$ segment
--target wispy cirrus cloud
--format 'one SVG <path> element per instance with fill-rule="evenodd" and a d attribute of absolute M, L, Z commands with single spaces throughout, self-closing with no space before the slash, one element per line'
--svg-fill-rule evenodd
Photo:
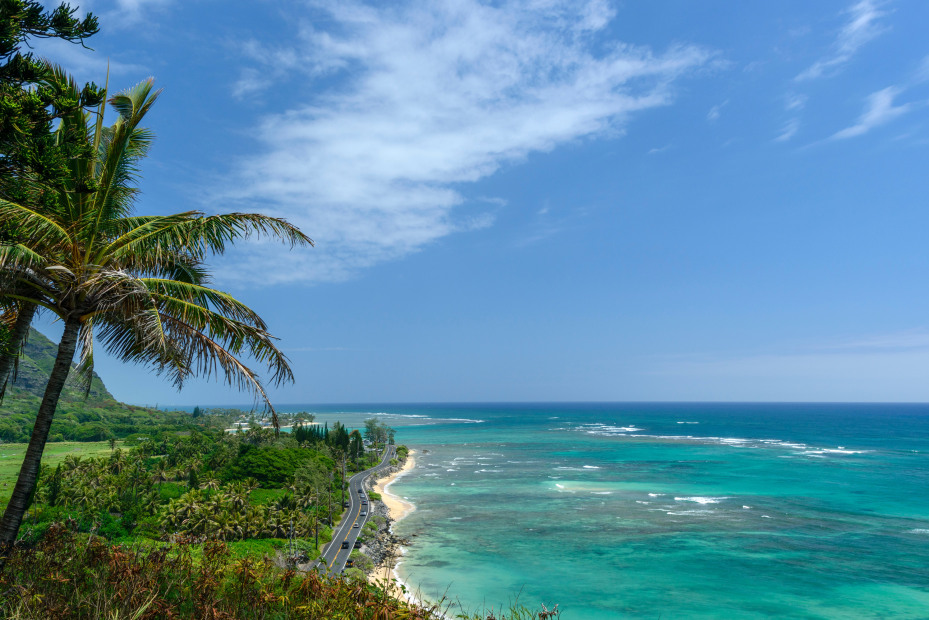
<path fill-rule="evenodd" d="M 251 273 L 237 269 L 239 278 L 322 281 L 345 279 L 365 267 L 409 254 L 451 233 L 489 226 L 494 214 L 480 202 L 466 200 L 463 188 L 534 152 L 546 152 L 577 139 L 619 135 L 635 113 L 673 102 L 675 81 L 710 63 L 712 53 L 698 46 L 680 45 L 662 52 L 604 39 L 603 30 L 614 14 L 609 4 L 598 0 L 583 2 L 564 0 L 486 4 L 473 0 L 384 7 L 356 2 L 315 2 L 314 11 L 325 11 L 324 30 L 306 26 L 292 46 L 254 42 L 247 51 L 253 59 L 269 59 L 268 64 L 250 67 L 233 89 L 244 96 L 277 80 L 290 79 L 296 88 L 313 79 L 323 89 L 285 111 L 263 117 L 255 132 L 259 152 L 240 161 L 227 188 L 216 198 L 255 204 L 299 223 L 319 242 L 316 251 L 294 255 L 297 264 L 286 271 Z"/>
<path fill-rule="evenodd" d="M 78 3 L 72 2 L 71 6 L 79 7 L 77 14 L 81 15 L 87 12 L 91 12 L 99 17 L 102 24 L 108 27 L 124 27 L 136 24 L 144 18 L 149 10 L 172 4 L 176 0 L 83 0 Z M 57 3 L 46 2 L 47 5 L 57 6 Z"/>
<path fill-rule="evenodd" d="M 867 100 L 865 109 L 855 124 L 833 134 L 832 139 L 845 139 L 862 135 L 874 128 L 887 123 L 911 110 L 911 104 L 894 105 L 894 100 L 903 90 L 897 87 L 887 87 L 870 95 Z"/>
<path fill-rule="evenodd" d="M 878 20 L 887 12 L 880 10 L 881 3 L 875 0 L 859 0 L 844 12 L 849 16 L 847 21 L 839 33 L 833 45 L 832 52 L 816 62 L 796 76 L 795 80 L 801 81 L 814 79 L 831 75 L 837 71 L 855 55 L 859 49 L 888 29 Z"/>
<path fill-rule="evenodd" d="M 714 122 L 720 118 L 722 110 L 730 101 L 727 99 L 721 103 L 713 106 L 707 114 L 707 121 Z"/>
<path fill-rule="evenodd" d="M 925 369 L 929 361 L 929 332 L 924 327 L 897 332 L 870 334 L 827 342 L 788 347 L 784 350 L 732 355 L 689 355 L 653 360 L 647 373 L 662 377 L 674 377 L 693 400 L 848 401 L 925 401 L 929 396 L 929 388 L 924 379 Z"/>
<path fill-rule="evenodd" d="M 800 122 L 798 118 L 792 118 L 786 122 L 782 128 L 781 133 L 774 140 L 778 142 L 787 142 L 793 138 L 799 130 L 800 126 Z"/>
<path fill-rule="evenodd" d="M 869 335 L 825 345 L 824 349 L 849 350 L 892 350 L 929 349 L 929 330 L 922 328 L 915 328 L 909 330 Z"/>

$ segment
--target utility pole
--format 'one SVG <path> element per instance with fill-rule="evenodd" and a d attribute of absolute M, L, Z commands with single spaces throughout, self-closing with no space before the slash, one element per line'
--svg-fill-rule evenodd
<path fill-rule="evenodd" d="M 347 484 L 346 481 L 346 458 L 343 452 L 342 459 L 342 475 L 343 477 L 341 485 L 342 489 L 342 503 L 343 509 L 345 502 L 345 488 Z"/>

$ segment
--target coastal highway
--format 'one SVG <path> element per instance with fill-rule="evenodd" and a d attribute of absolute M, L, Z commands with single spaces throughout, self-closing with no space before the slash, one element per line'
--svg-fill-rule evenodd
<path fill-rule="evenodd" d="M 367 477 L 373 473 L 389 466 L 390 459 L 395 457 L 396 453 L 395 446 L 389 444 L 380 463 L 376 466 L 358 473 L 349 479 L 346 498 L 350 503 L 345 515 L 333 533 L 333 538 L 322 555 L 331 574 L 337 574 L 344 570 L 346 563 L 363 526 L 370 515 L 371 504 L 362 505 L 362 494 L 367 499 L 367 493 L 359 493 L 363 488 L 363 484 Z M 342 549 L 342 542 L 348 540 L 348 549 Z M 367 513 L 365 517 L 359 516 L 362 509 Z M 318 566 L 318 562 L 313 566 Z"/>

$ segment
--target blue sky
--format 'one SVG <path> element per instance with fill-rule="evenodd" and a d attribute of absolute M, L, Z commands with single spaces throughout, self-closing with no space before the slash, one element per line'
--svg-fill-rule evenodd
<path fill-rule="evenodd" d="M 929 4 L 921 0 L 592 2 L 551 0 L 482 3 L 472 0 L 422 3 L 261 1 L 95 0 L 80 6 L 99 15 L 103 32 L 90 41 L 93 51 L 50 41 L 37 48 L 84 79 L 102 82 L 109 62 L 111 89 L 125 88 L 152 74 L 165 91 L 147 122 L 159 137 L 145 170 L 140 212 L 256 210 L 289 218 L 317 241 L 316 249 L 296 251 L 256 242 L 213 261 L 217 283 L 260 311 L 292 361 L 297 383 L 270 390 L 276 403 L 547 400 L 929 401 L 929 250 L 926 245 L 929 136 Z M 180 394 L 151 373 L 101 358 L 97 368 L 118 398 L 141 404 L 240 403 L 248 399 L 218 384 L 192 380 Z"/>

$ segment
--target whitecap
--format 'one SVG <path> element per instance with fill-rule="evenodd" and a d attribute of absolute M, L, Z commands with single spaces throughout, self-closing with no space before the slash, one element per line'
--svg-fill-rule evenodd
<path fill-rule="evenodd" d="M 565 487 L 563 485 L 556 483 L 555 486 L 561 489 L 564 489 Z"/>
<path fill-rule="evenodd" d="M 909 533 L 918 534 L 929 534 L 929 529 L 921 528 L 915 528 L 910 530 L 909 529 Z"/>
<path fill-rule="evenodd" d="M 612 491 L 595 491 L 590 493 L 598 495 L 609 495 L 613 493 Z"/>
<path fill-rule="evenodd" d="M 600 467 L 599 466 L 585 465 L 584 464 L 583 469 L 600 469 Z"/>
<path fill-rule="evenodd" d="M 715 504 L 719 502 L 724 499 L 729 499 L 726 497 L 712 497 L 694 496 L 689 497 L 674 497 L 675 501 L 686 501 L 693 502 L 701 504 Z"/>
<path fill-rule="evenodd" d="M 745 505 L 743 505 L 742 508 L 745 509 L 751 509 L 751 506 Z"/>
<path fill-rule="evenodd" d="M 666 495 L 663 493 L 648 493 L 648 496 L 653 497 L 657 497 Z"/>

